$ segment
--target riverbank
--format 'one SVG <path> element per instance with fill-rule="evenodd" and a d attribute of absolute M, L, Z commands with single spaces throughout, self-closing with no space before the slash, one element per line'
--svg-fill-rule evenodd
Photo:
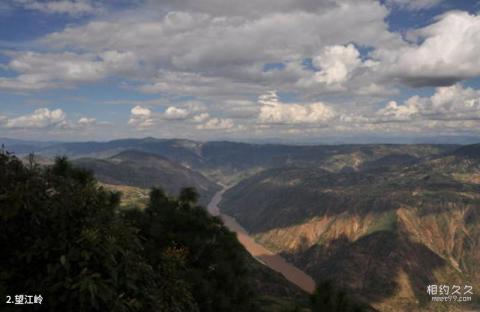
<path fill-rule="evenodd" d="M 315 289 L 315 282 L 310 276 L 295 266 L 285 260 L 284 258 L 277 254 L 272 252 L 254 241 L 254 240 L 242 226 L 233 218 L 227 215 L 221 214 L 218 204 L 222 201 L 223 194 L 228 190 L 229 187 L 225 187 L 216 193 L 208 205 L 207 208 L 210 214 L 214 216 L 219 216 L 230 230 L 236 233 L 239 241 L 252 256 L 259 261 L 274 270 L 282 274 L 285 278 L 305 291 L 312 294 Z"/>

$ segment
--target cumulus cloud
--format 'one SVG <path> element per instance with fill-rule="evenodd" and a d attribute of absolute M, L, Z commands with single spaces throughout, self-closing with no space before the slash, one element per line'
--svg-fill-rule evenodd
<path fill-rule="evenodd" d="M 410 33 L 409 38 L 418 43 L 405 42 L 399 34 L 389 32 L 385 19 L 390 12 L 378 2 L 364 0 L 335 2 L 329 1 L 283 1 L 248 2 L 239 7 L 234 1 L 179 1 L 167 7 L 165 2 L 150 3 L 153 12 L 167 9 L 169 13 L 156 15 L 152 18 L 129 16 L 119 20 L 95 20 L 82 26 L 73 26 L 47 36 L 41 40 L 49 47 L 80 49 L 95 55 L 108 51 L 122 51 L 136 57 L 138 63 L 144 64 L 141 78 L 130 70 L 126 75 L 144 81 L 139 88 L 143 92 L 204 96 L 258 93 L 259 86 L 264 89 L 279 88 L 298 88 L 313 95 L 335 91 L 348 92 L 358 95 L 388 94 L 385 84 L 400 82 L 412 86 L 439 86 L 450 85 L 460 80 L 480 75 L 479 62 L 475 52 L 479 45 L 479 16 L 453 10 L 437 18 L 434 23 Z M 431 0 L 408 1 L 404 0 L 391 0 L 390 4 L 410 8 L 427 8 L 438 2 Z M 315 73 L 293 66 L 307 58 L 312 58 L 312 65 L 319 70 Z M 358 50 L 350 42 L 373 49 L 367 61 L 363 61 Z M 266 73 L 263 65 L 277 62 L 285 63 L 285 68 Z M 12 89 L 12 80 L 0 82 L 5 89 Z M 271 9 L 260 15 L 262 4 L 268 3 Z M 238 9 L 238 15 L 226 14 L 226 7 L 232 7 L 230 13 Z M 258 14 L 248 14 L 254 6 Z M 326 85 L 323 90 L 318 84 Z"/>
<path fill-rule="evenodd" d="M 96 124 L 96 119 L 94 118 L 82 117 L 78 119 L 77 124 L 78 125 L 82 127 L 86 127 L 91 126 Z"/>
<path fill-rule="evenodd" d="M 171 120 L 183 120 L 187 118 L 190 114 L 190 113 L 187 109 L 181 108 L 179 108 L 171 106 L 172 107 L 168 107 L 165 112 L 164 115 L 165 118 Z"/>
<path fill-rule="evenodd" d="M 197 129 L 204 130 L 223 130 L 232 129 L 234 126 L 234 122 L 230 119 L 215 118 L 211 118 L 205 123 L 197 126 Z"/>
<path fill-rule="evenodd" d="M 480 62 L 477 56 L 480 45 L 479 15 L 456 11 L 448 12 L 433 19 L 430 25 L 409 32 L 404 36 L 390 31 L 387 18 L 393 7 L 410 10 L 428 9 L 438 4 L 441 0 L 390 0 L 382 1 L 360 0 L 248 0 L 240 2 L 231 0 L 147 0 L 135 2 L 140 5 L 131 11 L 115 12 L 70 24 L 62 30 L 49 34 L 22 49 L 5 52 L 6 60 L 1 65 L 0 90 L 23 92 L 60 88 L 70 88 L 80 84 L 109 80 L 123 88 L 146 93 L 160 94 L 159 99 L 134 102 L 128 101 L 132 109 L 127 122 L 133 127 L 164 134 L 166 130 L 196 133 L 194 129 L 215 130 L 235 129 L 231 133 L 246 129 L 265 132 L 286 129 L 291 133 L 311 129 L 351 129 L 355 126 L 376 130 L 425 123 L 433 124 L 442 120 L 464 120 L 475 118 L 478 107 L 477 91 L 456 85 L 457 81 L 480 76 Z M 80 3 L 96 7 L 97 0 L 12 0 L 23 7 L 50 13 L 78 15 L 89 14 L 89 8 Z M 432 97 L 412 97 L 406 101 L 391 101 L 389 96 L 403 90 L 403 86 L 440 86 Z M 275 92 L 264 94 L 266 90 L 281 90 L 293 96 L 291 103 L 281 102 Z M 83 117 L 67 124 L 74 126 L 94 124 L 93 118 Z M 157 113 L 146 107 L 160 106 L 166 110 Z M 4 126 L 13 118 L 0 117 L 0 123 Z M 389 103 L 378 110 L 379 103 Z M 245 131 L 246 136 L 256 134 Z M 198 103 L 189 103 L 193 98 Z"/>
<path fill-rule="evenodd" d="M 275 92 L 273 91 L 259 97 L 258 101 L 261 107 L 258 119 L 260 123 L 285 124 L 318 123 L 324 123 L 332 119 L 335 115 L 334 109 L 320 102 L 308 104 L 289 104 L 280 102 Z"/>
<path fill-rule="evenodd" d="M 406 101 L 403 105 L 398 105 L 397 101 L 389 101 L 387 105 L 375 114 L 380 117 L 380 120 L 385 121 L 408 121 L 412 119 L 419 111 L 418 105 L 418 101 L 417 97 L 413 97 Z"/>
<path fill-rule="evenodd" d="M 254 118 L 258 116 L 259 110 L 258 104 L 254 101 L 246 100 L 242 100 L 229 99 L 222 101 L 216 105 L 222 112 L 230 118 L 237 119 L 250 119 Z"/>
<path fill-rule="evenodd" d="M 53 127 L 61 126 L 66 123 L 66 114 L 60 109 L 50 110 L 46 108 L 40 108 L 35 110 L 32 114 L 21 116 L 9 119 L 5 117 L 3 118 L 3 122 L 0 123 L 4 128 L 16 129 L 20 128 L 25 129 L 37 129 Z"/>
<path fill-rule="evenodd" d="M 385 19 L 389 11 L 377 2 L 366 0 L 348 0 L 337 3 L 329 0 L 275 1 L 267 0 L 246 2 L 206 0 L 202 1 L 176 1 L 168 4 L 164 1 L 153 1 L 147 5 L 150 14 L 146 16 L 126 15 L 119 19 L 94 20 L 81 26 L 73 26 L 47 36 L 41 40 L 47 47 L 89 51 L 95 54 L 107 50 L 132 52 L 143 66 L 141 77 L 134 77 L 145 82 L 138 87 L 143 92 L 183 95 L 232 97 L 247 94 L 257 94 L 263 90 L 295 85 L 290 74 L 264 73 L 265 63 L 301 61 L 313 57 L 326 46 L 342 45 L 351 42 L 366 46 L 394 46 L 402 44 L 400 35 L 389 32 Z M 335 25 L 335 32 L 330 30 Z"/>
<path fill-rule="evenodd" d="M 95 21 L 79 27 L 68 27 L 63 31 L 49 35 L 43 40 L 47 43 L 62 46 L 73 46 L 90 50 L 102 50 L 115 48 L 119 50 L 132 50 L 141 51 L 143 56 L 152 60 L 160 61 L 185 68 L 221 67 L 236 64 L 244 64 L 257 61 L 290 59 L 294 55 L 306 56 L 322 47 L 340 42 L 358 42 L 359 44 L 372 45 L 398 40 L 398 36 L 390 33 L 383 19 L 388 15 L 388 10 L 377 2 L 362 0 L 335 2 L 328 1 L 316 1 L 311 4 L 317 8 L 305 10 L 301 3 L 292 2 L 293 10 L 283 11 L 275 11 L 276 5 L 271 5 L 268 11 L 257 16 L 245 15 L 230 16 L 218 15 L 214 12 L 203 13 L 198 10 L 175 8 L 176 2 L 171 4 L 169 13 L 159 18 L 156 16 L 150 20 L 130 18 L 112 21 Z M 250 4 L 242 3 L 243 8 L 254 7 L 257 12 L 258 1 L 250 1 Z M 239 6 L 235 1 L 222 1 L 229 7 Z M 331 25 L 338 25 L 334 34 L 331 30 Z M 158 11 L 166 10 L 164 6 Z M 344 22 L 336 23 L 340 19 Z"/>
<path fill-rule="evenodd" d="M 135 106 L 135 107 L 131 109 L 131 114 L 135 116 L 144 116 L 148 117 L 151 116 L 151 111 L 150 109 L 139 106 Z"/>
<path fill-rule="evenodd" d="M 66 113 L 61 109 L 51 110 L 47 108 L 39 108 L 30 114 L 9 118 L 0 115 L 0 128 L 11 129 L 9 130 L 28 129 L 38 130 L 45 129 L 52 129 L 75 130 L 84 129 L 96 125 L 98 121 L 94 118 L 82 117 L 75 121 L 67 119 Z"/>
<path fill-rule="evenodd" d="M 137 128 L 146 128 L 150 127 L 154 125 L 154 120 L 152 117 L 152 113 L 150 109 L 140 106 L 137 105 L 131 109 L 131 113 L 130 118 L 128 122 L 128 124 Z"/>
<path fill-rule="evenodd" d="M 136 10 L 126 12 L 121 19 L 115 18 L 94 19 L 82 25 L 73 25 L 39 39 L 46 49 L 77 51 L 66 55 L 62 53 L 43 53 L 29 57 L 19 54 L 10 55 L 9 69 L 19 74 L 14 78 L 0 78 L 0 89 L 22 91 L 67 87 L 84 82 L 91 82 L 114 76 L 119 76 L 143 92 L 215 98 L 243 100 L 245 95 L 253 96 L 265 90 L 279 88 L 288 91 L 301 91 L 312 96 L 325 91 L 330 92 L 351 78 L 358 65 L 358 52 L 353 45 L 344 45 L 350 42 L 364 46 L 395 47 L 403 44 L 400 36 L 389 31 L 385 19 L 388 15 L 388 10 L 378 2 L 366 0 L 347 0 L 340 2 L 325 0 L 273 0 L 247 1 L 239 4 L 235 1 L 201 0 L 197 1 L 184 0 L 175 2 L 157 1 L 148 1 Z M 312 58 L 320 70 L 317 74 L 287 65 L 300 63 L 306 58 Z M 287 64 L 285 70 L 264 72 L 264 64 L 277 62 Z M 107 52 L 116 53 L 124 58 L 118 62 L 105 60 Z M 373 89 L 354 85 L 350 90 L 363 90 L 362 95 Z M 14 67 L 15 62 L 27 63 L 28 67 Z M 367 79 L 358 79 L 358 83 L 375 83 Z M 72 75 L 72 67 L 81 69 L 73 72 L 79 75 Z M 41 60 L 50 64 L 41 65 Z M 320 84 L 328 86 L 325 90 Z M 332 24 L 336 30 L 331 31 Z"/>
<path fill-rule="evenodd" d="M 246 1 L 239 5 L 236 1 L 202 0 L 183 0 L 179 1 L 147 1 L 139 10 L 148 10 L 149 14 L 139 14 L 134 10 L 118 19 L 95 19 L 80 26 L 71 26 L 42 38 L 45 47 L 88 52 L 83 54 L 51 53 L 30 55 L 12 54 L 9 68 L 19 74 L 13 78 L 0 77 L 0 88 L 8 90 L 31 90 L 60 87 L 86 81 L 94 81 L 114 75 L 143 81 L 139 89 L 145 92 L 211 96 L 220 93 L 258 93 L 259 84 L 265 89 L 291 87 L 298 87 L 313 94 L 321 92 L 315 82 L 331 86 L 323 92 L 331 92 L 334 85 L 338 91 L 350 90 L 360 95 L 386 94 L 381 82 L 398 79 L 410 85 L 446 85 L 458 80 L 478 75 L 475 53 L 478 49 L 478 17 L 467 13 L 451 12 L 437 19 L 435 23 L 414 32 L 421 44 L 409 44 L 403 41 L 400 35 L 389 31 L 385 19 L 390 11 L 379 2 L 364 0 L 348 0 L 337 2 L 326 0 L 276 0 Z M 357 49 L 351 42 L 361 46 L 374 48 L 372 54 L 386 72 L 372 72 L 362 75 L 346 88 L 337 88 L 352 78 L 359 68 L 372 65 L 371 61 L 363 62 Z M 293 64 L 310 57 L 319 71 L 313 74 L 297 69 L 295 73 L 291 67 L 269 73 L 263 71 L 265 63 L 278 62 Z M 424 8 L 434 6 L 440 0 L 388 0 L 388 4 L 409 8 Z M 92 6 L 94 2 L 85 0 L 55 1 L 15 0 L 25 4 L 64 5 Z M 140 76 L 135 69 L 139 64 L 143 64 Z M 29 66 L 14 66 L 18 62 Z"/>
<path fill-rule="evenodd" d="M 409 37 L 419 42 L 400 49 L 390 50 L 379 50 L 374 53 L 382 60 L 382 65 L 387 71 L 389 76 L 396 78 L 408 85 L 417 87 L 424 86 L 446 86 L 451 85 L 459 81 L 480 75 L 480 59 L 477 54 L 480 47 L 480 16 L 458 11 L 450 11 L 439 17 L 434 23 L 411 33 Z"/>
<path fill-rule="evenodd" d="M 460 85 L 456 85 L 448 87 L 441 87 L 437 88 L 435 93 L 430 97 L 424 97 L 414 96 L 410 98 L 403 104 L 399 105 L 395 102 L 391 101 L 384 108 L 379 110 L 376 115 L 382 120 L 387 121 L 409 121 L 417 119 L 430 120 L 476 120 L 480 119 L 480 91 L 470 88 L 465 88 Z"/>
<path fill-rule="evenodd" d="M 464 88 L 460 85 L 453 85 L 455 86 L 441 88 L 437 88 L 436 93 L 427 100 L 426 103 L 422 103 L 423 110 L 422 114 L 432 119 L 451 119 L 453 120 L 458 119 L 462 120 L 475 119 L 480 119 L 480 91 L 472 88 Z"/>
<path fill-rule="evenodd" d="M 200 123 L 201 123 L 205 121 L 210 118 L 210 115 L 207 113 L 200 113 L 200 114 L 193 116 L 192 120 L 195 122 Z"/>
<path fill-rule="evenodd" d="M 331 85 L 345 82 L 351 74 L 361 63 L 360 54 L 356 48 L 351 44 L 344 46 L 334 46 L 326 47 L 320 55 L 316 56 L 313 60 L 313 65 L 320 69 L 320 71 L 316 73 L 315 77 L 317 81 Z"/>
<path fill-rule="evenodd" d="M 286 69 L 290 74 L 298 76 L 298 81 L 294 83 L 297 87 L 301 88 L 303 93 L 320 94 L 335 91 L 347 92 L 351 94 L 363 95 L 378 94 L 387 94 L 385 88 L 376 81 L 375 72 L 379 64 L 378 62 L 371 59 L 362 60 L 360 53 L 352 43 L 347 45 L 334 45 L 325 47 L 316 55 L 312 59 L 312 68 L 306 68 L 295 63 L 289 64 Z"/>

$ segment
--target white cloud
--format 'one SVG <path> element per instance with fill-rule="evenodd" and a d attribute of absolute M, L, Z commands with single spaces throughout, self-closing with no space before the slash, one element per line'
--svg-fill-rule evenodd
<path fill-rule="evenodd" d="M 355 88 L 354 93 L 358 95 L 369 96 L 388 96 L 397 95 L 401 92 L 398 89 L 390 85 L 384 85 L 380 83 L 374 82 L 369 83 L 371 84 L 365 84 L 361 86 Z"/>
<path fill-rule="evenodd" d="M 273 74 L 264 72 L 264 64 L 272 62 L 288 63 L 314 57 L 327 46 L 344 45 L 351 42 L 365 46 L 401 46 L 401 36 L 390 32 L 384 19 L 388 16 L 388 10 L 377 2 L 366 0 L 346 0 L 337 3 L 329 0 L 277 0 L 245 1 L 240 5 L 235 1 L 202 0 L 197 2 L 188 0 L 168 3 L 161 1 L 151 1 L 147 6 L 148 14 L 124 14 L 122 18 L 95 20 L 84 25 L 68 27 L 62 31 L 51 34 L 41 40 L 47 48 L 55 47 L 59 49 L 83 50 L 95 54 L 108 50 L 131 52 L 137 57 L 139 63 L 143 64 L 142 75 L 133 75 L 142 82 L 139 88 L 143 92 L 173 95 L 188 95 L 230 98 L 248 94 L 252 95 L 273 88 L 296 88 L 293 74 Z"/>
<path fill-rule="evenodd" d="M 45 129 L 79 130 L 80 129 L 84 130 L 89 127 L 96 125 L 97 123 L 96 118 L 81 117 L 76 121 L 68 120 L 65 112 L 60 109 L 51 110 L 47 108 L 39 108 L 30 114 L 9 118 L 0 115 L 0 128 L 15 130 L 20 129 L 34 129 L 35 131 Z"/>
<path fill-rule="evenodd" d="M 183 120 L 187 118 L 190 114 L 190 113 L 187 109 L 170 106 L 170 107 L 167 108 L 164 114 L 164 118 L 171 120 Z"/>
<path fill-rule="evenodd" d="M 318 129 L 374 130 L 416 126 L 417 130 L 439 121 L 475 119 L 478 114 L 478 91 L 466 88 L 439 88 L 432 97 L 412 97 L 406 101 L 389 101 L 392 94 L 398 93 L 402 84 L 410 86 L 443 86 L 480 75 L 480 62 L 476 52 L 480 50 L 480 16 L 464 12 L 449 12 L 433 19 L 430 25 L 410 32 L 403 39 L 401 34 L 389 31 L 388 18 L 391 8 L 414 10 L 426 9 L 438 4 L 440 0 L 387 0 L 388 5 L 380 5 L 385 2 L 366 0 L 246 0 L 241 2 L 230 0 L 146 0 L 134 9 L 111 12 L 67 26 L 19 49 L 4 53 L 9 60 L 0 66 L 8 74 L 0 78 L 0 90 L 23 92 L 56 88 L 70 88 L 81 84 L 108 80 L 128 90 L 159 94 L 158 99 L 128 102 L 132 110 L 128 120 L 129 124 L 153 135 L 211 133 L 194 129 L 234 129 L 230 133 L 243 133 L 247 136 L 256 135 L 252 129 L 274 137 L 277 131 L 288 129 L 288 133 L 302 133 L 306 128 L 313 133 Z M 44 12 L 64 14 L 90 14 L 89 9 L 68 5 L 81 2 L 96 7 L 99 0 L 69 1 L 17 0 L 17 4 Z M 265 94 L 266 90 L 280 90 L 292 96 L 291 103 L 280 101 L 275 93 Z M 91 118 L 84 117 L 67 123 L 72 127 L 94 123 Z M 12 118 L 0 117 L 0 123 L 6 125 Z M 158 113 L 150 110 L 155 105 L 161 107 Z M 378 103 L 390 103 L 378 111 Z"/>
<path fill-rule="evenodd" d="M 451 85 L 458 81 L 480 75 L 480 59 L 477 54 L 480 49 L 480 16 L 458 11 L 451 11 L 437 18 L 436 22 L 430 25 L 412 32 L 409 37 L 420 42 L 400 49 L 380 49 L 374 53 L 382 61 L 382 68 L 385 68 L 388 75 L 412 86 L 444 86 Z"/>
<path fill-rule="evenodd" d="M 326 46 L 341 43 L 352 42 L 368 45 L 373 45 L 399 40 L 398 36 L 390 33 L 384 19 L 388 14 L 387 9 L 374 1 L 356 0 L 336 4 L 331 2 L 327 5 L 323 1 L 311 2 L 316 8 L 305 10 L 300 3 L 296 4 L 292 2 L 293 10 L 283 11 L 275 11 L 276 5 L 272 5 L 269 11 L 259 15 L 230 16 L 218 15 L 213 12 L 201 13 L 191 8 L 175 11 L 175 3 L 171 4 L 169 14 L 157 16 L 148 20 L 144 18 L 126 17 L 120 20 L 110 21 L 95 21 L 79 27 L 68 27 L 63 31 L 49 35 L 43 41 L 60 46 L 72 46 L 96 51 L 115 48 L 121 51 L 138 51 L 146 59 L 186 69 L 218 68 L 235 64 L 246 64 L 259 60 L 284 60 L 299 56 L 308 56 Z M 241 4 L 245 7 L 252 6 L 257 10 L 258 3 L 252 0 L 250 4 Z M 225 1 L 224 5 L 235 6 L 235 1 Z M 335 32 L 332 32 L 332 25 L 335 25 Z"/>
<path fill-rule="evenodd" d="M 15 78 L 10 78 L 0 77 L 0 90 L 15 91 L 33 91 L 47 89 L 52 88 L 56 85 L 48 81 L 44 82 L 39 81 L 35 81 L 32 77 L 20 75 Z"/>
<path fill-rule="evenodd" d="M 395 102 L 389 102 L 386 107 L 378 111 L 376 114 L 382 121 L 398 121 L 425 120 L 480 120 L 480 90 L 476 90 L 471 88 L 463 88 L 460 84 L 448 87 L 441 87 L 437 88 L 435 93 L 430 97 L 424 97 L 414 96 L 408 99 L 403 105 L 399 105 Z"/>
<path fill-rule="evenodd" d="M 199 125 L 198 124 L 197 129 L 204 130 L 223 130 L 232 129 L 234 126 L 234 122 L 230 119 L 214 118 L 210 118 L 205 124 Z"/>
<path fill-rule="evenodd" d="M 145 92 L 210 96 L 214 94 L 244 93 L 258 94 L 260 85 L 264 89 L 291 87 L 312 94 L 331 92 L 332 88 L 320 89 L 314 82 L 320 82 L 332 87 L 344 84 L 355 75 L 363 73 L 357 69 L 372 64 L 361 60 L 354 44 L 379 50 L 373 53 L 387 70 L 389 80 L 398 78 L 411 85 L 441 85 L 478 74 L 475 52 L 478 48 L 478 28 L 475 16 L 452 11 L 416 33 L 426 40 L 419 45 L 403 43 L 400 35 L 389 31 L 385 19 L 390 12 L 377 1 L 359 0 L 346 0 L 337 2 L 324 0 L 273 0 L 247 1 L 239 5 L 236 1 L 200 0 L 185 0 L 172 2 L 150 1 L 136 10 L 128 11 L 119 18 L 94 19 L 81 26 L 71 26 L 40 39 L 48 50 L 53 47 L 75 51 L 87 51 L 83 54 L 46 53 L 31 56 L 18 54 L 13 56 L 9 68 L 19 73 L 16 78 L 0 78 L 0 88 L 11 90 L 32 90 L 67 86 L 84 81 L 94 81 L 114 75 L 141 81 L 140 90 Z M 355 83 L 336 90 L 366 95 L 371 91 L 385 95 L 382 85 L 387 79 L 379 73 L 371 72 L 356 79 Z M 303 77 L 307 71 L 263 73 L 263 64 L 271 62 L 289 63 L 301 61 L 312 57 L 314 65 L 320 69 L 312 79 Z M 55 1 L 17 0 L 24 4 L 66 7 L 68 3 L 73 7 L 93 6 L 94 1 Z M 410 8 L 425 8 L 436 4 L 439 0 L 389 0 L 390 4 Z M 14 66 L 16 62 L 23 63 L 29 67 Z M 143 64 L 140 72 L 136 70 L 139 64 Z"/>
<path fill-rule="evenodd" d="M 18 129 L 16 128 L 31 129 L 37 129 L 53 127 L 61 126 L 66 123 L 66 114 L 60 109 L 50 110 L 46 108 L 40 108 L 35 110 L 32 114 L 21 116 L 9 119 L 4 117 L 2 124 L 3 128 Z"/>
<path fill-rule="evenodd" d="M 128 122 L 128 124 L 141 129 L 150 127 L 154 125 L 154 120 L 152 117 L 152 113 L 150 109 L 143 107 L 137 105 L 131 109 L 131 113 L 130 118 Z"/>
<path fill-rule="evenodd" d="M 334 45 L 325 47 L 317 54 L 312 59 L 312 68 L 306 68 L 305 65 L 296 62 L 292 62 L 286 66 L 285 71 L 297 79 L 294 85 L 301 90 L 303 94 L 319 95 L 334 92 L 346 94 L 363 95 L 380 95 L 391 94 L 393 88 L 386 90 L 384 86 L 385 82 L 379 81 L 376 72 L 380 63 L 371 59 L 362 60 L 360 53 L 352 43 L 347 45 Z M 288 83 L 285 88 L 288 90 Z"/>
<path fill-rule="evenodd" d="M 334 109 L 320 102 L 308 104 L 293 104 L 281 103 L 278 99 L 276 92 L 270 92 L 259 97 L 259 103 L 261 106 L 258 120 L 262 123 L 285 124 L 319 123 L 324 123 L 332 119 L 336 115 Z"/>
<path fill-rule="evenodd" d="M 235 94 L 240 92 L 245 93 L 261 91 L 261 86 L 250 83 L 248 78 L 243 80 L 248 81 L 233 81 L 228 78 L 206 76 L 199 73 L 195 73 L 168 71 L 160 71 L 157 75 L 148 82 L 138 88 L 139 90 L 146 93 L 161 93 L 169 95 L 185 95 L 185 94 L 203 97 L 230 97 Z"/>
<path fill-rule="evenodd" d="M 404 105 L 400 105 L 395 101 L 389 101 L 385 108 L 379 110 L 376 115 L 380 117 L 380 120 L 385 121 L 408 121 L 412 119 L 417 113 L 418 115 L 419 109 L 417 103 L 417 97 L 413 97 L 407 101 Z"/>
<path fill-rule="evenodd" d="M 201 123 L 205 121 L 210 118 L 210 115 L 207 113 L 200 113 L 200 114 L 193 116 L 192 120 L 195 122 L 200 123 Z"/>
<path fill-rule="evenodd" d="M 94 54 L 89 53 L 83 54 L 77 54 L 69 52 L 57 53 L 13 52 L 6 54 L 13 58 L 7 65 L 8 69 L 20 74 L 13 78 L 0 77 L 0 89 L 24 91 L 25 90 L 37 90 L 56 87 L 74 85 L 72 84 L 97 81 L 105 78 L 111 75 L 124 73 L 133 70 L 136 65 L 136 59 L 133 53 L 129 52 L 120 52 L 112 50 Z"/>
<path fill-rule="evenodd" d="M 324 49 L 321 54 L 313 58 L 313 65 L 321 70 L 314 75 L 317 81 L 325 83 L 329 85 L 342 83 L 347 80 L 355 69 L 361 65 L 360 53 L 358 51 L 352 44 L 345 46 L 331 46 Z"/>
<path fill-rule="evenodd" d="M 93 13 L 100 10 L 98 3 L 91 0 L 49 0 L 45 1 L 37 0 L 11 0 L 12 4 L 17 6 L 21 6 L 26 9 L 37 10 L 45 13 L 58 14 L 81 15 Z"/>
<path fill-rule="evenodd" d="M 476 90 L 471 88 L 464 88 L 460 85 L 455 85 L 450 87 L 437 88 L 436 93 L 432 96 L 429 99 L 424 106 L 424 110 L 422 113 L 432 119 L 467 119 L 480 119 L 480 90 Z"/>
<path fill-rule="evenodd" d="M 131 109 L 131 114 L 135 116 L 148 117 L 152 116 L 151 115 L 151 111 L 150 109 L 139 106 L 135 106 L 135 107 Z"/>
<path fill-rule="evenodd" d="M 250 119 L 254 118 L 258 116 L 259 110 L 259 106 L 255 101 L 245 100 L 229 99 L 222 101 L 215 106 L 220 110 L 227 116 L 230 118 L 239 119 Z"/>
<path fill-rule="evenodd" d="M 77 124 L 78 125 L 82 127 L 86 127 L 91 126 L 96 124 L 96 119 L 94 118 L 82 117 L 78 119 Z"/>

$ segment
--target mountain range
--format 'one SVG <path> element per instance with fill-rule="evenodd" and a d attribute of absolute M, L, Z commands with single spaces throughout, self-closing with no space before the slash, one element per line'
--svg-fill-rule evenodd
<path fill-rule="evenodd" d="M 64 154 L 72 159 L 76 165 L 93 171 L 99 180 L 109 186 L 138 189 L 142 192 L 151 187 L 160 187 L 170 194 L 177 194 L 182 187 L 193 186 L 201 193 L 201 203 L 205 205 L 221 185 L 234 185 L 225 194 L 220 205 L 222 212 L 235 218 L 257 241 L 271 250 L 279 253 L 312 276 L 318 282 L 329 281 L 380 311 L 462 311 L 474 308 L 479 302 L 476 296 L 472 305 L 431 303 L 425 288 L 430 284 L 471 285 L 478 290 L 480 286 L 480 275 L 477 269 L 480 262 L 480 144 L 468 145 L 434 145 L 430 144 L 402 145 L 389 144 L 325 145 L 250 144 L 224 141 L 214 142 L 199 142 L 190 140 L 145 138 L 118 140 L 107 142 L 45 143 L 5 141 L 6 148 L 22 156 L 32 152 L 44 159 Z"/>

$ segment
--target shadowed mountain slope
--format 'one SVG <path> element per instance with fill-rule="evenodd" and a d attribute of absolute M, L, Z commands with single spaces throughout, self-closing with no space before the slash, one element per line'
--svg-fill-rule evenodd
<path fill-rule="evenodd" d="M 480 157 L 480 144 L 472 144 L 474 145 L 469 145 L 463 146 L 453 151 L 451 154 L 475 159 L 479 159 Z"/>
<path fill-rule="evenodd" d="M 225 193 L 221 207 L 223 212 L 235 217 L 237 221 L 254 234 L 258 241 L 273 250 L 280 252 L 318 280 L 334 280 L 339 287 L 346 288 L 382 311 L 414 310 L 453 311 L 472 308 L 466 304 L 461 305 L 429 304 L 430 299 L 425 290 L 429 284 L 471 284 L 476 288 L 480 287 L 480 275 L 478 271 L 480 260 L 480 158 L 460 156 L 457 150 L 440 156 L 428 157 L 412 163 L 379 160 L 380 166 L 366 166 L 355 171 L 330 172 L 319 168 L 279 168 L 263 171 L 243 181 Z"/>
<path fill-rule="evenodd" d="M 75 160 L 75 165 L 93 171 L 98 179 L 102 182 L 108 184 L 133 186 L 143 188 L 160 187 L 170 194 L 175 196 L 183 187 L 193 187 L 200 193 L 200 203 L 207 203 L 208 201 L 219 188 L 215 183 L 211 181 L 201 174 L 183 166 L 175 162 L 157 155 L 132 150 L 122 152 L 114 156 L 104 159 L 83 158 Z"/>

